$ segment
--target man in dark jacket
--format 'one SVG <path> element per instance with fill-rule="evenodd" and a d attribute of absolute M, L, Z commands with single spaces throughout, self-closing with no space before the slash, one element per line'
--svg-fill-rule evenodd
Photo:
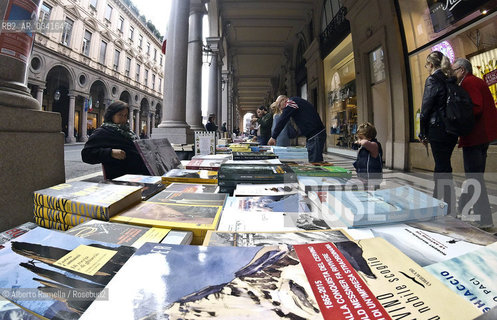
<path fill-rule="evenodd" d="M 271 131 L 273 119 L 273 115 L 272 114 L 268 112 L 267 108 L 264 106 L 260 106 L 257 110 L 257 118 L 254 118 L 258 124 L 259 122 L 259 132 L 258 141 L 260 145 L 267 145 L 269 139 L 270 139 L 271 135 Z"/>
<path fill-rule="evenodd" d="M 268 145 L 275 145 L 277 137 L 291 118 L 292 118 L 302 134 L 307 137 L 306 146 L 308 153 L 308 158 L 309 162 L 323 162 L 323 151 L 326 141 L 326 133 L 325 128 L 315 107 L 307 101 L 299 97 L 295 97 L 289 98 L 284 95 L 280 95 L 274 103 L 276 106 L 282 110 L 281 116 L 272 133 L 271 138 L 268 142 Z"/>
<path fill-rule="evenodd" d="M 217 131 L 218 127 L 215 122 L 216 121 L 216 117 L 214 114 L 210 114 L 208 118 L 208 121 L 205 126 L 207 132 L 208 131 L 213 132 Z"/>
<path fill-rule="evenodd" d="M 455 61 L 452 66 L 453 71 L 460 84 L 469 94 L 473 103 L 473 113 L 475 117 L 475 124 L 472 131 L 467 135 L 459 138 L 459 145 L 463 150 L 463 157 L 464 167 L 467 179 L 474 179 L 479 182 L 479 186 L 475 186 L 475 191 L 473 197 L 477 197 L 477 201 L 474 204 L 473 209 L 475 214 L 480 216 L 479 227 L 490 230 L 493 226 L 492 214 L 489 202 L 484 176 L 487 154 L 489 143 L 497 139 L 497 111 L 494 100 L 487 84 L 481 79 L 472 74 L 472 65 L 467 59 L 461 58 Z M 465 215 L 470 208 L 465 208 L 471 197 L 467 192 L 461 195 L 458 210 Z M 480 189 L 479 194 L 475 193 Z"/>

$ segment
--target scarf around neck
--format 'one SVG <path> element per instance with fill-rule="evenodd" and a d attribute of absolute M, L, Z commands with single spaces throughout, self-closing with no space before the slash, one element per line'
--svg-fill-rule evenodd
<path fill-rule="evenodd" d="M 124 124 L 118 124 L 110 122 L 103 122 L 102 127 L 111 129 L 118 132 L 120 134 L 131 141 L 138 140 L 139 138 L 130 128 L 128 123 Z"/>

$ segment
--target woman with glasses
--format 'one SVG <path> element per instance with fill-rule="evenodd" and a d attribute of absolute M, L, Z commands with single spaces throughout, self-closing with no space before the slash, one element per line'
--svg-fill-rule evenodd
<path fill-rule="evenodd" d="M 106 111 L 104 117 L 104 122 L 100 128 L 97 128 L 89 138 L 81 152 L 83 162 L 91 164 L 102 163 L 104 168 L 104 175 L 106 179 L 113 179 L 126 174 L 135 174 L 150 175 L 134 143 L 139 137 L 129 128 L 128 119 L 129 110 L 127 104 L 122 101 L 116 101 L 109 106 Z"/>
<path fill-rule="evenodd" d="M 445 201 L 448 205 L 448 214 L 456 215 L 455 205 L 456 203 L 454 185 L 452 175 L 451 156 L 458 139 L 456 135 L 446 132 L 442 117 L 445 111 L 447 92 L 445 83 L 451 75 L 451 65 L 449 59 L 439 51 L 433 51 L 427 57 L 425 67 L 429 73 L 425 83 L 420 116 L 420 133 L 419 138 L 424 145 L 430 144 L 435 164 L 434 173 L 434 180 L 435 184 L 433 197 Z"/>

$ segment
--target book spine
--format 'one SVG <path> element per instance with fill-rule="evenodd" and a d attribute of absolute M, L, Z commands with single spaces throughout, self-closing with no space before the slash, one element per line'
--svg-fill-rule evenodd
<path fill-rule="evenodd" d="M 45 207 L 35 206 L 34 207 L 34 216 L 37 217 L 50 220 L 52 221 L 61 223 L 72 226 L 75 226 L 82 223 L 86 221 L 93 220 L 88 217 L 57 210 Z"/>
<path fill-rule="evenodd" d="M 58 198 L 53 196 L 44 195 L 34 192 L 34 203 L 36 206 L 45 207 L 57 210 L 89 217 L 95 219 L 109 221 L 109 213 L 107 208 L 97 205 L 93 205 L 70 200 L 62 198 Z"/>
<path fill-rule="evenodd" d="M 66 231 L 73 227 L 72 226 L 42 218 L 38 217 L 35 216 L 34 219 L 36 224 L 40 226 L 45 228 L 58 230 L 62 231 Z"/>

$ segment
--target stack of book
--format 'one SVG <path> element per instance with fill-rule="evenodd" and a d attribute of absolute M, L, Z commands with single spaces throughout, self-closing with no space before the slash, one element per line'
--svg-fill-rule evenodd
<path fill-rule="evenodd" d="M 221 167 L 218 173 L 218 184 L 220 188 L 220 192 L 232 194 L 235 189 L 237 184 L 257 184 L 280 183 L 292 183 L 297 182 L 297 178 L 294 172 L 288 165 L 282 164 L 240 164 L 236 163 L 230 164 L 225 163 Z"/>
<path fill-rule="evenodd" d="M 185 168 L 193 170 L 203 170 L 218 171 L 222 163 L 226 162 L 226 161 L 231 159 L 231 155 L 227 154 L 216 154 L 214 155 L 196 155 L 186 164 Z"/>
<path fill-rule="evenodd" d="M 65 230 L 91 219 L 96 219 L 108 221 L 110 217 L 136 203 L 141 201 L 141 186 L 133 186 L 77 181 L 75 182 L 61 184 L 34 192 L 34 214 L 35 222 L 40 226 L 52 229 Z"/>
<path fill-rule="evenodd" d="M 173 192 L 178 192 L 199 193 L 217 193 L 218 189 L 217 185 L 211 184 L 205 184 L 183 183 L 171 183 L 166 187 L 166 191 Z"/>
<path fill-rule="evenodd" d="M 175 182 L 184 183 L 218 184 L 218 172 L 209 170 L 201 170 L 179 169 L 173 169 L 168 172 L 162 176 L 162 184 L 168 185 Z"/>
<path fill-rule="evenodd" d="M 142 200 L 146 200 L 157 193 L 165 189 L 165 185 L 162 182 L 162 176 L 152 176 L 132 174 L 127 174 L 106 182 L 125 185 L 140 186 L 142 187 Z"/>
<path fill-rule="evenodd" d="M 288 160 L 292 161 L 293 160 L 300 160 L 307 161 L 308 159 L 308 153 L 306 148 L 305 147 L 293 146 L 289 147 L 273 146 L 272 148 L 272 152 L 277 155 L 279 159 L 283 161 Z"/>
<path fill-rule="evenodd" d="M 149 227 L 156 227 L 165 228 L 182 231 L 191 231 L 193 234 L 192 244 L 201 244 L 208 230 L 216 230 L 218 225 L 224 203 L 227 195 L 220 193 L 202 193 L 170 192 L 166 189 L 148 200 L 140 203 L 112 217 L 110 221 Z"/>
<path fill-rule="evenodd" d="M 264 151 L 255 152 L 251 151 L 245 152 L 238 152 L 232 151 L 233 160 L 259 160 L 270 159 L 274 159 L 278 158 L 278 156 L 272 152 Z"/>

